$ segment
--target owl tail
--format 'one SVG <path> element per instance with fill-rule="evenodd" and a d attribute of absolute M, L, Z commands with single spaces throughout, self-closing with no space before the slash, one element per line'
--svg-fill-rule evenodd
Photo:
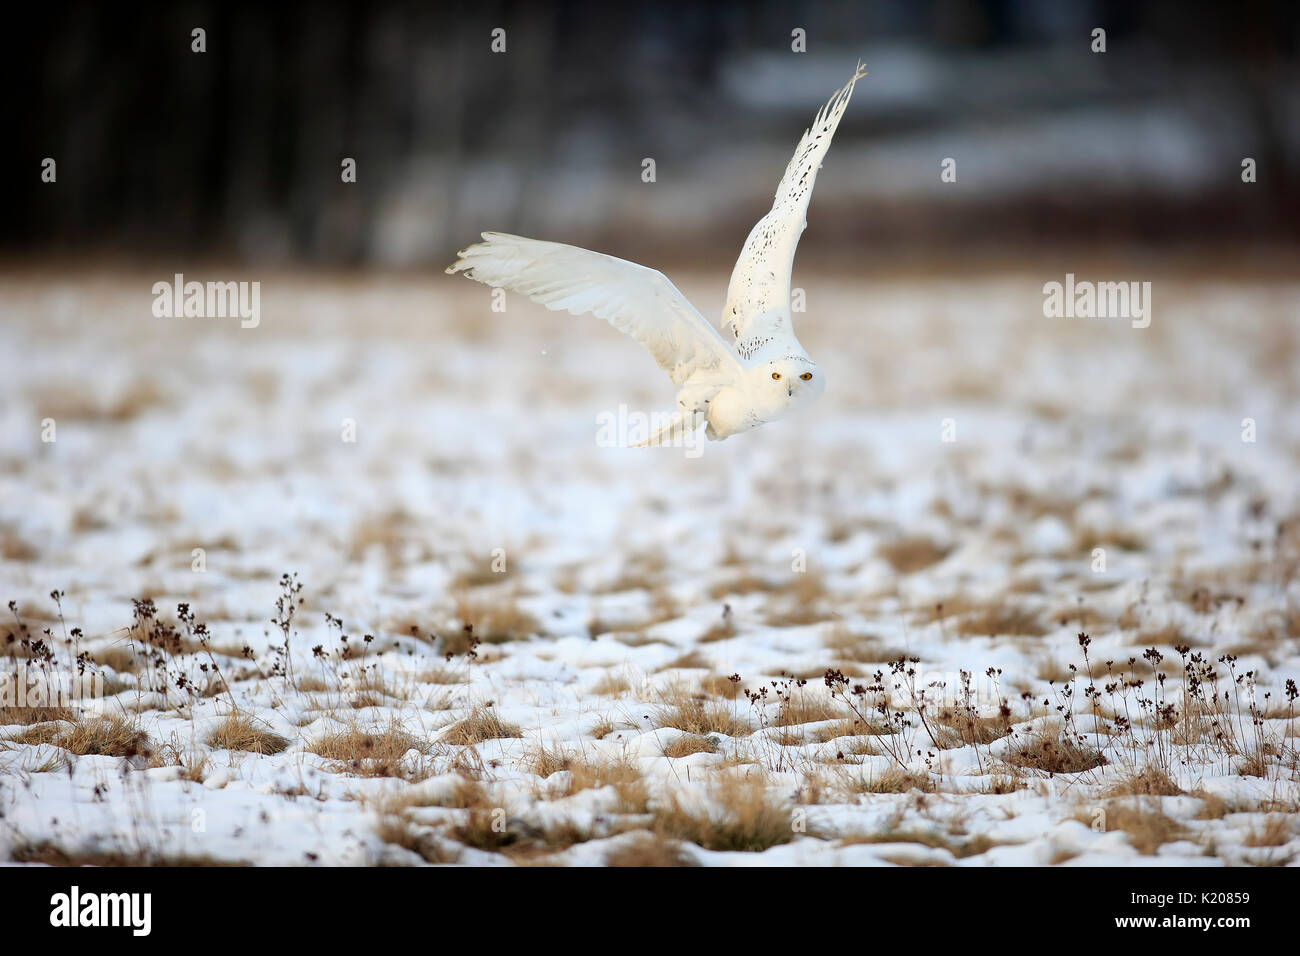
<path fill-rule="evenodd" d="M 694 431 L 699 425 L 699 420 L 696 412 L 686 413 L 679 412 L 665 425 L 643 442 L 633 444 L 628 447 L 647 447 L 668 445 Z"/>

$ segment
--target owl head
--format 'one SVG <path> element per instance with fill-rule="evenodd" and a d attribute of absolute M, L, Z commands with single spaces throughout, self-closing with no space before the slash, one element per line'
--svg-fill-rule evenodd
<path fill-rule="evenodd" d="M 787 356 L 766 362 L 754 371 L 760 375 L 759 386 L 769 395 L 779 399 L 783 396 L 787 403 L 803 403 L 813 401 L 824 392 L 826 384 L 824 373 L 816 363 L 804 356 Z"/>

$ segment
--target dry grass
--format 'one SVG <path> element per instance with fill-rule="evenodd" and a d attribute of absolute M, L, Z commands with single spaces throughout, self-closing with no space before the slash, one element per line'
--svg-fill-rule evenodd
<path fill-rule="evenodd" d="M 703 679 L 700 683 L 700 693 L 710 696 L 721 697 L 727 700 L 733 700 L 740 696 L 743 686 L 741 681 L 718 675 L 714 675 Z"/>
<path fill-rule="evenodd" d="M 752 726 L 733 715 L 727 707 L 709 701 L 701 695 L 693 695 L 677 687 L 666 693 L 662 704 L 655 709 L 654 716 L 658 726 L 675 728 L 690 734 L 701 736 L 720 734 L 731 737 L 741 737 L 752 733 Z"/>
<path fill-rule="evenodd" d="M 775 723 L 776 727 L 788 727 L 817 722 L 842 720 L 846 719 L 846 709 L 828 696 L 811 696 L 804 692 L 796 691 L 787 702 L 781 703 Z"/>
<path fill-rule="evenodd" d="M 977 635 L 1002 636 L 1041 636 L 1048 631 L 1039 621 L 1036 613 L 1021 608 L 1003 604 L 998 604 L 964 616 L 956 624 L 957 633 L 969 636 Z"/>
<path fill-rule="evenodd" d="M 793 840 L 795 833 L 790 808 L 775 800 L 762 780 L 756 775 L 739 776 L 729 775 L 716 781 L 709 789 L 710 808 L 687 808 L 676 793 L 669 793 L 665 800 L 654 808 L 654 832 L 661 838 L 683 840 L 709 850 L 759 852 Z"/>
<path fill-rule="evenodd" d="M 463 670 L 448 666 L 436 665 L 419 671 L 415 676 L 415 680 L 419 683 L 429 683 L 439 685 L 453 685 L 467 682 L 467 678 Z"/>
<path fill-rule="evenodd" d="M 927 775 L 912 772 L 896 766 L 891 766 L 882 773 L 869 775 L 853 781 L 849 784 L 851 791 L 856 793 L 889 794 L 907 793 L 915 790 L 925 793 L 934 792 L 936 788 L 934 780 Z"/>
<path fill-rule="evenodd" d="M 53 744 L 64 731 L 63 722 L 58 721 L 41 724 L 31 724 L 24 730 L 10 735 L 2 739 L 15 743 L 30 745 Z"/>
<path fill-rule="evenodd" d="M 604 696 L 620 696 L 630 691 L 631 687 L 626 677 L 619 674 L 605 673 L 599 680 L 592 689 L 592 693 Z"/>
<path fill-rule="evenodd" d="M 1147 767 L 1135 773 L 1126 775 L 1123 779 L 1110 786 L 1106 791 L 1107 796 L 1180 796 L 1183 792 L 1165 772 L 1155 767 Z"/>
<path fill-rule="evenodd" d="M 691 734 L 687 734 L 677 738 L 663 749 L 664 756 L 672 758 L 679 758 L 698 753 L 717 753 L 717 748 L 708 738 Z"/>
<path fill-rule="evenodd" d="M 860 737 L 864 735 L 875 736 L 890 735 L 893 731 L 882 723 L 864 721 L 856 718 L 846 719 L 822 728 L 818 728 L 814 738 L 819 742 L 827 742 L 835 739 Z M 860 752 L 876 752 L 872 749 Z"/>
<path fill-rule="evenodd" d="M 126 643 L 115 643 L 89 652 L 90 659 L 96 664 L 102 667 L 107 667 L 118 673 L 133 673 L 138 670 L 142 662 L 141 655 L 136 654 L 131 645 Z"/>
<path fill-rule="evenodd" d="M 1104 763 L 1104 757 L 1096 751 L 1082 746 L 1056 734 L 1043 732 L 1035 735 L 1004 758 L 1010 766 L 1053 774 L 1073 774 L 1095 769 Z"/>
<path fill-rule="evenodd" d="M 959 839 L 953 836 L 929 831 L 905 830 L 888 830 L 874 833 L 855 833 L 844 836 L 839 843 L 844 846 L 857 845 L 914 844 L 933 849 L 945 849 L 959 860 L 982 854 L 998 844 L 986 836 L 977 835 L 968 839 Z M 898 858 L 890 861 L 904 865 L 916 865 L 914 861 Z"/>
<path fill-rule="evenodd" d="M 472 627 L 474 637 L 485 643 L 496 644 L 528 639 L 538 633 L 540 626 L 536 618 L 518 606 L 516 596 L 506 595 L 495 598 L 462 595 L 456 601 L 456 615 L 463 625 Z M 452 636 L 444 639 L 443 652 L 462 653 L 468 649 L 467 633 L 463 630 Z"/>
<path fill-rule="evenodd" d="M 147 734 L 141 730 L 133 719 L 115 715 L 103 715 L 79 721 L 60 731 L 52 742 L 75 755 L 101 755 L 119 757 L 131 757 L 151 754 L 152 744 Z"/>
<path fill-rule="evenodd" d="M 375 828 L 376 834 L 387 844 L 397 846 L 416 854 L 426 862 L 432 864 L 452 864 L 458 862 L 461 852 L 458 847 L 450 846 L 437 837 L 433 828 L 418 825 L 400 815 L 388 815 L 380 818 Z"/>
<path fill-rule="evenodd" d="M 1007 735 L 1012 732 L 1009 717 L 979 717 L 955 707 L 944 707 L 939 710 L 934 719 L 944 737 L 939 741 L 946 746 L 966 746 L 974 744 L 986 745 Z"/>
<path fill-rule="evenodd" d="M 443 743 L 459 746 L 470 746 L 491 739 L 522 738 L 522 729 L 518 726 L 502 720 L 491 707 L 478 706 L 467 717 L 449 727 L 439 738 Z"/>
<path fill-rule="evenodd" d="M 200 855 L 166 855 L 147 850 L 133 852 L 113 851 L 69 851 L 48 841 L 19 845 L 14 848 L 11 857 L 13 862 L 59 867 L 237 867 L 253 865 L 245 861 L 228 861 Z"/>
<path fill-rule="evenodd" d="M 524 768 L 545 779 L 561 771 L 569 773 L 568 784 L 558 796 L 567 797 L 582 791 L 612 786 L 617 794 L 620 812 L 628 813 L 644 812 L 648 797 L 641 769 L 627 756 L 602 757 L 594 755 L 574 755 L 561 749 L 549 750 L 538 748 L 525 757 Z"/>
<path fill-rule="evenodd" d="M 41 724 L 53 721 L 70 721 L 76 719 L 73 711 L 65 707 L 25 706 L 0 706 L 0 726 Z"/>
<path fill-rule="evenodd" d="M 859 633 L 844 624 L 835 624 L 828 629 L 823 639 L 824 646 L 838 657 L 849 662 L 878 664 L 906 657 L 907 653 L 902 649 L 888 644 L 876 635 Z M 820 678 L 825 672 L 824 668 L 808 678 Z M 849 670 L 837 664 L 847 676 L 853 676 Z"/>
<path fill-rule="evenodd" d="M 207 740 L 208 745 L 216 749 L 249 752 L 264 755 L 278 754 L 287 749 L 290 743 L 289 739 L 276 733 L 263 723 L 246 714 L 231 714 L 225 718 L 209 736 Z"/>
<path fill-rule="evenodd" d="M 712 624 L 698 639 L 699 643 L 712 643 L 731 639 L 736 636 L 737 632 L 732 618 L 728 616 Z"/>
<path fill-rule="evenodd" d="M 1167 815 L 1156 806 L 1148 806 L 1143 802 L 1118 801 L 1108 804 L 1105 809 L 1105 826 L 1108 831 L 1121 830 L 1127 833 L 1134 848 L 1144 855 L 1154 855 L 1162 845 L 1184 838 L 1188 832 L 1185 826 Z M 1079 816 L 1080 821 L 1090 826 L 1093 821 L 1092 816 Z"/>
<path fill-rule="evenodd" d="M 326 734 L 309 743 L 307 749 L 334 763 L 336 771 L 344 771 L 367 777 L 392 777 L 414 779 L 429 775 L 422 763 L 414 768 L 404 764 L 403 757 L 413 749 L 423 756 L 431 752 L 429 744 L 407 731 L 394 721 L 384 728 L 376 730 L 364 730 L 354 725 L 341 730 Z"/>
<path fill-rule="evenodd" d="M 637 834 L 608 853 L 605 858 L 605 865 L 612 867 L 672 867 L 697 866 L 695 860 L 681 843 L 664 837 L 646 832 Z"/>
<path fill-rule="evenodd" d="M 1246 847 L 1273 847 L 1285 845 L 1291 841 L 1294 829 L 1294 824 L 1287 816 L 1279 814 L 1270 814 L 1265 819 L 1263 823 L 1252 827 L 1243 842 Z"/>
<path fill-rule="evenodd" d="M 181 779 L 199 784 L 204 780 L 207 774 L 209 759 L 207 755 L 184 747 L 174 738 L 162 745 L 155 754 L 152 763 L 154 767 L 176 766 L 181 768 Z"/>

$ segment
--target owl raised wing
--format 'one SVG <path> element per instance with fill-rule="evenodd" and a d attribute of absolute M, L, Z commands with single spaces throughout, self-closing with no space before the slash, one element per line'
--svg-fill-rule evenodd
<path fill-rule="evenodd" d="M 724 325 L 737 337 L 734 347 L 692 306 L 662 273 L 621 259 L 571 246 L 495 232 L 482 233 L 483 241 L 464 249 L 446 272 L 459 273 L 487 285 L 517 291 L 552 310 L 593 314 L 636 339 L 670 375 L 677 388 L 675 415 L 641 445 L 685 441 L 703 424 L 708 437 L 718 441 L 779 419 L 818 399 L 827 386 L 824 373 L 796 341 L 791 326 L 789 286 L 792 261 L 816 173 L 856 82 L 864 74 L 860 64 L 852 80 L 832 97 L 804 136 L 780 186 L 773 209 L 752 231 L 731 279 Z"/>
<path fill-rule="evenodd" d="M 861 62 L 850 81 L 832 96 L 803 136 L 776 191 L 773 207 L 752 229 L 732 272 L 721 325 L 735 336 L 737 352 L 744 361 L 759 361 L 770 356 L 806 354 L 794 335 L 790 305 L 792 265 L 800 235 L 807 225 L 806 214 L 818 170 L 852 94 L 856 81 L 866 74 Z"/>
<path fill-rule="evenodd" d="M 712 369 L 733 377 L 741 368 L 732 347 L 661 272 L 622 259 L 568 245 L 494 232 L 483 232 L 484 241 L 461 251 L 458 261 L 445 270 L 449 275 L 462 271 L 477 282 L 518 292 L 551 310 L 593 314 L 636 339 L 679 386 L 696 372 Z"/>

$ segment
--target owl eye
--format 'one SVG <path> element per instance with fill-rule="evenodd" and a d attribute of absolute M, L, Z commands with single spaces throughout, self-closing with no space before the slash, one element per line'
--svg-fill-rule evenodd
<path fill-rule="evenodd" d="M 813 376 L 811 372 L 806 372 L 800 375 L 800 379 L 806 381 L 810 381 Z"/>
<path fill-rule="evenodd" d="M 773 380 L 778 380 L 781 378 L 781 374 L 777 372 L 773 372 L 771 376 Z"/>

